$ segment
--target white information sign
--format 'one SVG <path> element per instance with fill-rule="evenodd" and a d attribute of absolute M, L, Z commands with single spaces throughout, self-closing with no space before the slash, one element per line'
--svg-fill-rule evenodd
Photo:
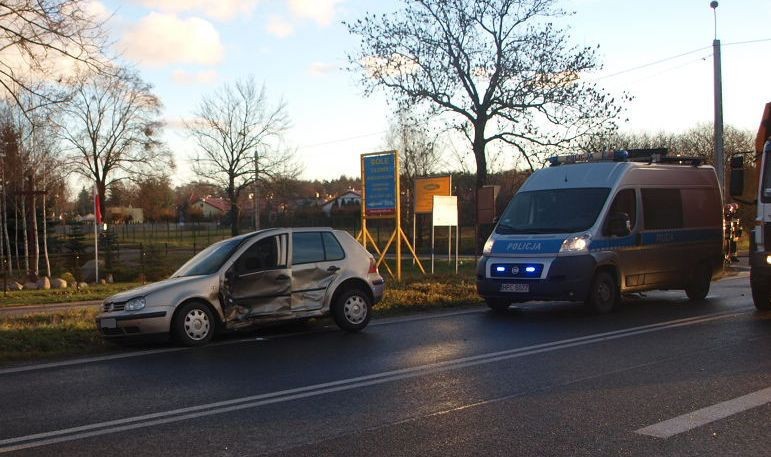
<path fill-rule="evenodd" d="M 458 226 L 458 215 L 457 196 L 443 196 L 435 195 L 433 198 L 433 226 Z"/>

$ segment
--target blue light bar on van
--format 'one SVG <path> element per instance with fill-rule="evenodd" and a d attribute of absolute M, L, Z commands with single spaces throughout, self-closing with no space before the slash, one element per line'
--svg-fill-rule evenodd
<path fill-rule="evenodd" d="M 514 264 L 501 264 L 497 263 L 492 265 L 491 266 L 491 277 L 496 278 L 528 278 L 535 279 L 540 278 L 544 268 L 542 264 L 520 264 L 522 263 Z"/>
<path fill-rule="evenodd" d="M 557 166 L 567 164 L 582 162 L 613 161 L 627 161 L 629 157 L 629 153 L 624 150 L 614 151 L 598 152 L 582 154 L 573 154 L 549 157 L 548 161 L 550 166 Z"/>

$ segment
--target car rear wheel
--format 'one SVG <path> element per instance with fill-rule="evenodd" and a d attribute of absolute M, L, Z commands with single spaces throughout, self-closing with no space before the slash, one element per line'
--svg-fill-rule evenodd
<path fill-rule="evenodd" d="M 707 296 L 710 288 L 712 277 L 712 271 L 709 265 L 700 265 L 691 280 L 690 284 L 686 287 L 685 292 L 688 297 L 691 301 L 703 301 Z"/>
<path fill-rule="evenodd" d="M 332 307 L 332 313 L 335 323 L 342 329 L 351 332 L 359 331 L 366 327 L 371 317 L 372 307 L 371 299 L 362 289 L 354 288 L 343 292 L 337 297 Z"/>
<path fill-rule="evenodd" d="M 595 276 L 592 282 L 589 294 L 585 302 L 586 307 L 593 312 L 601 314 L 607 313 L 613 310 L 619 300 L 620 293 L 614 277 L 608 271 L 599 271 Z"/>
<path fill-rule="evenodd" d="M 210 309 L 205 304 L 198 302 L 192 302 L 184 305 L 177 312 L 172 323 L 172 335 L 177 343 L 187 346 L 199 346 L 207 344 L 212 339 L 215 327 L 215 323 L 213 315 Z"/>

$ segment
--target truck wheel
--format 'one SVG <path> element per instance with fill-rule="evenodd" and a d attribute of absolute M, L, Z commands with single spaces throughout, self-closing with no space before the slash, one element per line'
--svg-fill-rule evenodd
<path fill-rule="evenodd" d="M 494 298 L 486 298 L 485 301 L 490 309 L 497 313 L 502 313 L 507 312 L 509 308 L 511 303 L 508 299 Z"/>
<path fill-rule="evenodd" d="M 756 309 L 762 311 L 771 310 L 771 289 L 768 285 L 762 286 L 751 282 L 751 286 L 753 301 Z"/>
<path fill-rule="evenodd" d="M 709 265 L 700 265 L 692 278 L 690 283 L 685 289 L 686 294 L 691 301 L 703 301 L 707 296 L 710 288 L 712 277 L 712 271 Z"/>
<path fill-rule="evenodd" d="M 619 300 L 619 289 L 613 276 L 608 271 L 599 271 L 595 276 L 592 282 L 588 297 L 585 302 L 586 307 L 591 311 L 600 314 L 608 313 L 613 310 Z"/>
<path fill-rule="evenodd" d="M 215 321 L 212 313 L 209 308 L 205 304 L 198 302 L 191 302 L 181 307 L 175 315 L 171 325 L 171 331 L 175 341 L 180 344 L 187 346 L 201 346 L 206 344 L 212 339 L 215 328 Z"/>
<path fill-rule="evenodd" d="M 363 291 L 357 288 L 353 288 L 343 292 L 337 298 L 332 306 L 332 315 L 336 325 L 342 329 L 349 332 L 356 332 L 361 330 L 366 327 L 371 317 L 372 305 L 368 295 Z"/>

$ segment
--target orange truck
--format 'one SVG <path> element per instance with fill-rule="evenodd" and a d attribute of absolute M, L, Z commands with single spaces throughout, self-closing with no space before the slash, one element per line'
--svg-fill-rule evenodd
<path fill-rule="evenodd" d="M 758 310 L 771 310 L 771 103 L 766 103 L 756 140 L 753 172 L 744 169 L 742 157 L 735 157 L 731 162 L 731 195 L 739 201 L 748 196 L 747 200 L 754 200 L 757 204 L 757 210 L 755 224 L 750 237 L 750 280 L 753 299 L 755 305 Z"/>

